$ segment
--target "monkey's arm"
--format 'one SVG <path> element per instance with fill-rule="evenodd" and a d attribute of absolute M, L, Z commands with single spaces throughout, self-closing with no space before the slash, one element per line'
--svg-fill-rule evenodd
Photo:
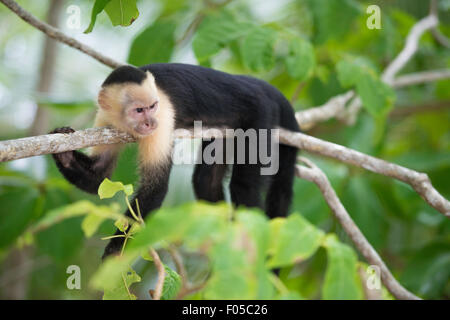
<path fill-rule="evenodd" d="M 58 153 L 52 155 L 59 170 L 68 181 L 84 191 L 91 193 L 96 194 L 99 186 L 104 179 L 110 176 L 114 168 L 117 156 L 117 152 L 108 152 L 90 157 L 78 151 L 68 151 L 66 152 Z M 56 129 L 50 133 L 70 133 L 75 131 L 68 127 Z"/>
<path fill-rule="evenodd" d="M 147 168 L 141 169 L 141 173 L 142 177 L 139 189 L 138 190 L 131 203 L 132 208 L 136 214 L 138 213 L 136 205 L 136 198 L 138 202 L 140 211 L 144 219 L 147 214 L 160 207 L 168 190 L 168 184 L 171 167 L 171 162 L 168 163 L 164 164 L 164 167 L 154 168 L 150 170 Z M 117 238 L 112 238 L 106 247 L 102 259 L 103 259 L 112 254 L 118 253 L 122 248 L 124 241 L 124 237 L 115 237 Z M 127 217 L 133 217 L 128 209 L 125 214 Z M 124 235 L 121 231 L 117 230 L 115 235 Z"/>

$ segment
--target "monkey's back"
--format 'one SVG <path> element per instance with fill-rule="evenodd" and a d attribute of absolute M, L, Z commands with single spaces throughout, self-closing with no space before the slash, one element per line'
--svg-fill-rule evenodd
<path fill-rule="evenodd" d="M 253 127 L 256 121 L 263 127 L 272 127 L 280 125 L 289 129 L 297 131 L 298 127 L 290 104 L 280 91 L 265 81 L 244 75 L 234 75 L 213 69 L 200 66 L 176 63 L 163 63 L 144 66 L 140 69 L 150 71 L 154 76 L 158 87 L 164 91 L 170 98 L 176 109 L 176 127 L 191 127 L 194 120 L 203 120 L 208 126 L 226 126 L 234 128 L 246 128 Z"/>

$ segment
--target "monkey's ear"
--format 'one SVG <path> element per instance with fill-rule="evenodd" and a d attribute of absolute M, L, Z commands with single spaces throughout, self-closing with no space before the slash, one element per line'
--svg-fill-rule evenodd
<path fill-rule="evenodd" d="M 106 110 L 111 108 L 110 107 L 108 103 L 106 88 L 102 88 L 99 93 L 98 96 L 98 104 L 101 108 Z"/>
<path fill-rule="evenodd" d="M 155 83 L 155 79 L 152 73 L 148 71 L 146 71 L 147 79 L 149 79 L 151 83 L 152 81 L 153 85 Z"/>

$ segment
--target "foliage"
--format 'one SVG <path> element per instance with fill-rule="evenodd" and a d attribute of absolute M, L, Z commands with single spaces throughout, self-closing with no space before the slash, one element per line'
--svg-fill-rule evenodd
<path fill-rule="evenodd" d="M 123 245 L 126 247 L 119 256 L 109 258 L 94 275 L 91 281 L 91 286 L 104 291 L 103 299 L 136 299 L 130 288 L 133 283 L 140 282 L 141 278 L 132 268 L 132 264 L 141 256 L 150 261 L 148 253 L 150 248 L 167 249 L 178 243 L 191 250 L 196 250 L 207 256 L 211 268 L 207 270 L 209 275 L 205 286 L 196 293 L 206 299 L 273 299 L 278 297 L 293 298 L 303 296 L 300 292 L 278 287 L 274 284 L 280 282 L 271 270 L 278 267 L 291 267 L 296 263 L 310 258 L 320 246 L 326 248 L 329 258 L 323 289 L 323 297 L 329 299 L 338 299 L 342 298 L 357 299 L 362 298 L 361 283 L 356 273 L 357 257 L 353 250 L 345 244 L 340 243 L 334 235 L 327 235 L 298 214 L 293 214 L 287 218 L 278 218 L 270 221 L 258 210 L 240 209 L 234 212 L 227 204 L 214 205 L 199 202 L 186 204 L 170 209 L 160 209 L 148 217 L 137 232 L 132 232 L 133 239 Z M 175 298 L 181 287 L 182 280 L 176 270 L 164 265 L 166 276 L 164 280 L 162 299 Z M 117 182 L 113 183 L 105 180 L 107 186 L 99 187 L 99 194 L 101 198 L 106 189 L 122 190 L 127 197 L 126 189 Z"/>

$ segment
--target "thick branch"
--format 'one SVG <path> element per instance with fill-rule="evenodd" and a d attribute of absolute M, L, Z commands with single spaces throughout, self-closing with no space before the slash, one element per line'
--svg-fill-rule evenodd
<path fill-rule="evenodd" d="M 113 68 L 123 65 L 123 64 L 103 55 L 97 51 L 86 45 L 79 42 L 73 38 L 68 36 L 59 30 L 46 23 L 39 20 L 32 15 L 21 7 L 13 0 L 0 0 L 1 4 L 2 3 L 22 19 L 31 25 L 40 30 L 48 36 L 56 40 L 64 43 L 71 47 L 75 48 L 92 57 L 102 63 Z"/>
<path fill-rule="evenodd" d="M 422 198 L 438 211 L 450 218 L 450 203 L 434 189 L 427 175 L 369 156 L 357 151 L 301 133 L 297 133 L 286 130 L 280 128 L 280 143 L 294 146 L 307 151 L 354 165 L 379 174 L 394 178 L 409 184 L 420 194 Z M 134 138 L 124 133 L 111 128 L 92 128 L 68 134 L 52 134 L 5 141 L 0 142 L 0 162 L 51 153 L 56 153 L 98 145 L 133 142 Z M 214 137 L 222 138 L 226 136 L 224 129 L 216 129 L 212 128 L 198 132 L 192 132 L 188 130 L 178 130 L 174 138 L 201 138 L 208 139 Z"/>
<path fill-rule="evenodd" d="M 378 266 L 381 272 L 381 279 L 386 288 L 398 299 L 415 300 L 420 299 L 403 287 L 393 276 L 382 259 L 368 241 L 358 227 L 354 222 L 339 199 L 326 176 L 317 166 L 307 159 L 301 157 L 300 160 L 307 165 L 305 166 L 296 165 L 296 175 L 301 178 L 305 179 L 316 184 L 322 193 L 328 205 L 346 233 L 354 243 L 356 247 L 370 264 Z"/>
<path fill-rule="evenodd" d="M 56 153 L 99 145 L 108 144 L 133 142 L 135 140 L 128 135 L 111 128 L 92 128 L 84 130 L 78 131 L 71 134 L 50 134 L 5 141 L 0 141 L 0 162 L 7 161 L 46 154 Z"/>

